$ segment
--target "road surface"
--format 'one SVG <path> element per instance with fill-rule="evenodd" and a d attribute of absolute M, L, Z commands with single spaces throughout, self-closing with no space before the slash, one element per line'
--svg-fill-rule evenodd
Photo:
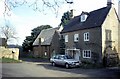
<path fill-rule="evenodd" d="M 63 67 L 54 67 L 49 63 L 45 62 L 47 63 L 41 62 L 24 62 L 22 63 L 3 63 L 2 66 L 2 76 L 5 77 L 120 77 L 120 69 L 116 68 L 98 69 L 85 69 L 77 68 L 67 69 Z"/>

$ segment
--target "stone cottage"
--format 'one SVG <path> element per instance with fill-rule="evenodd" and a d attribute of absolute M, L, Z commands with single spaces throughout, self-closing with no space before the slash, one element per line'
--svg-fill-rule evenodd
<path fill-rule="evenodd" d="M 108 6 L 89 12 L 82 12 L 81 15 L 74 17 L 64 28 L 61 32 L 65 39 L 65 54 L 71 55 L 73 57 L 78 60 L 88 61 L 92 62 L 96 62 L 101 63 L 103 60 L 103 58 L 109 55 L 118 54 L 116 55 L 120 57 L 120 21 L 117 14 L 115 9 L 112 4 L 111 0 L 108 0 L 107 5 Z"/>

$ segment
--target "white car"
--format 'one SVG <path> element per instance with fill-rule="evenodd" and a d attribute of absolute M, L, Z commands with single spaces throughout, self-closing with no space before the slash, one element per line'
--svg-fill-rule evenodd
<path fill-rule="evenodd" d="M 73 59 L 71 56 L 67 55 L 55 55 L 57 56 L 53 56 L 50 60 L 50 61 L 54 67 L 56 65 L 61 65 L 66 67 L 67 68 L 80 66 L 80 61 Z"/>

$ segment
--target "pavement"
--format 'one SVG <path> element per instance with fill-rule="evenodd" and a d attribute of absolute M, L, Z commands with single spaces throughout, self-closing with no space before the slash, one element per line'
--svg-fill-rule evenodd
<path fill-rule="evenodd" d="M 0 63 L 0 79 L 2 78 L 2 63 Z"/>
<path fill-rule="evenodd" d="M 103 77 L 105 78 L 109 77 L 110 78 L 116 79 L 120 77 L 120 69 L 116 67 L 109 68 L 95 69 L 85 69 L 77 68 L 65 69 L 67 68 L 56 66 L 58 67 L 53 67 L 49 62 L 48 60 L 28 59 L 22 59 L 23 61 L 23 63 L 3 63 L 2 66 L 2 76 L 5 77 L 83 77 L 87 78 L 91 77 L 98 78 L 98 77 L 103 78 Z"/>

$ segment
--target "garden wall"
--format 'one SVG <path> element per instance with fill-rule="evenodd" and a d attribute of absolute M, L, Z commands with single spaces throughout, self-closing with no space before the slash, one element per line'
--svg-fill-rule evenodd
<path fill-rule="evenodd" d="M 19 49 L 17 48 L 10 48 L 0 47 L 0 58 L 4 57 L 7 58 L 12 58 L 16 60 L 19 60 Z"/>

